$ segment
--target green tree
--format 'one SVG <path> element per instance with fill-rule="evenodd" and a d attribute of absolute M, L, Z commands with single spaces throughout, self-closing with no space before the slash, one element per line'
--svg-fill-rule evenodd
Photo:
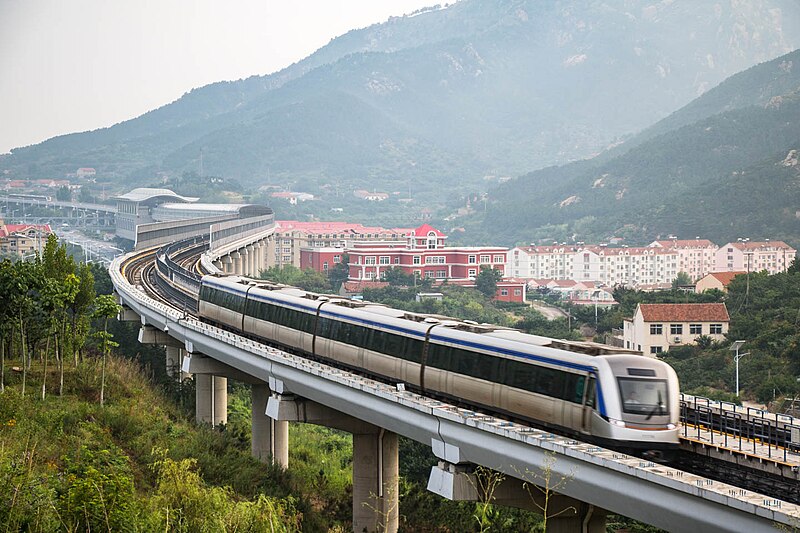
<path fill-rule="evenodd" d="M 383 271 L 382 276 L 382 280 L 387 282 L 393 286 L 413 286 L 415 281 L 415 277 L 413 274 L 407 273 L 400 267 L 395 266 Z"/>
<path fill-rule="evenodd" d="M 488 266 L 482 266 L 480 271 L 475 280 L 476 289 L 489 299 L 493 299 L 496 294 L 497 290 L 497 284 L 502 278 L 501 272 Z"/>
<path fill-rule="evenodd" d="M 112 347 L 119 346 L 113 339 L 113 335 L 108 332 L 108 321 L 119 313 L 120 307 L 112 295 L 101 295 L 96 298 L 94 316 L 103 320 L 103 331 L 96 334 L 101 341 L 102 345 L 101 388 L 100 395 L 100 405 L 104 406 L 105 379 L 106 359 Z"/>
<path fill-rule="evenodd" d="M 680 271 L 672 282 L 672 289 L 678 289 L 679 287 L 683 287 L 692 285 L 692 280 L 688 273 Z"/>
<path fill-rule="evenodd" d="M 61 186 L 56 192 L 56 199 L 59 201 L 63 201 L 68 202 L 72 200 L 72 195 L 70 189 L 66 186 Z"/>
<path fill-rule="evenodd" d="M 343 254 L 340 262 L 335 264 L 334 267 L 328 270 L 328 280 L 334 292 L 338 292 L 342 284 L 349 279 L 349 258 L 348 254 Z"/>

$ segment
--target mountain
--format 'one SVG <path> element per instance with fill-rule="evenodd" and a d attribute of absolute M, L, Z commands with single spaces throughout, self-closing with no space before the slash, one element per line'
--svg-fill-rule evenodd
<path fill-rule="evenodd" d="M 175 174 L 199 168 L 201 156 L 205 173 L 237 178 L 245 184 L 286 183 L 301 179 L 336 180 L 348 186 L 396 190 L 410 183 L 424 200 L 448 186 L 476 184 L 484 175 L 512 175 L 591 156 L 653 124 L 736 72 L 800 46 L 800 4 L 792 0 L 678 2 L 645 0 L 497 0 L 464 0 L 443 8 L 433 8 L 344 34 L 302 61 L 272 75 L 218 83 L 192 91 L 171 104 L 109 128 L 54 138 L 38 145 L 16 149 L 1 164 L 18 177 L 54 176 L 85 166 L 95 167 L 100 175 L 129 183 L 150 182 L 157 171 Z"/>
<path fill-rule="evenodd" d="M 686 238 L 700 235 L 721 243 L 738 237 L 779 238 L 800 243 L 800 222 L 796 206 L 800 204 L 800 168 L 796 165 L 800 144 L 800 49 L 752 68 L 733 77 L 626 143 L 632 146 L 615 157 L 592 160 L 534 172 L 492 190 L 486 214 L 478 233 L 503 234 L 510 243 L 541 239 L 601 241 L 614 236 L 627 238 L 631 243 L 642 243 L 672 233 Z"/>

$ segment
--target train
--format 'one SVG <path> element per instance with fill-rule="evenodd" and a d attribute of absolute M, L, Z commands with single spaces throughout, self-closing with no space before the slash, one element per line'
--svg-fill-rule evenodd
<path fill-rule="evenodd" d="M 675 371 L 663 361 L 631 353 L 605 353 L 587 344 L 570 343 L 528 334 L 515 329 L 460 320 L 444 316 L 413 313 L 373 303 L 308 292 L 301 289 L 243 277 L 206 275 L 202 278 L 199 293 L 198 313 L 201 320 L 308 357 L 315 358 L 428 395 L 547 429 L 605 447 L 667 459 L 678 447 L 678 424 L 680 412 L 679 385 Z"/>

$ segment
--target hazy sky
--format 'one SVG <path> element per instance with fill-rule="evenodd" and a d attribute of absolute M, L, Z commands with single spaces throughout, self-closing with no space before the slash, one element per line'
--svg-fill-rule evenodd
<path fill-rule="evenodd" d="M 268 74 L 299 60 L 348 30 L 362 27 L 436 3 L 432 0 L 0 0 L 0 153 L 65 133 L 89 130 L 123 121 L 175 100 L 190 89 L 217 81 L 244 78 L 256 74 Z"/>

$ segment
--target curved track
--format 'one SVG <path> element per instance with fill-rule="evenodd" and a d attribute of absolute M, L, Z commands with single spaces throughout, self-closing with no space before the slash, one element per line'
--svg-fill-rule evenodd
<path fill-rule="evenodd" d="M 132 285 L 138 286 L 149 296 L 186 314 L 196 316 L 198 303 L 197 291 L 193 292 L 186 287 L 179 287 L 170 281 L 176 276 L 199 279 L 204 273 L 200 263 L 200 256 L 208 249 L 208 243 L 202 240 L 192 239 L 159 248 L 145 250 L 123 263 L 120 271 Z M 680 451 L 669 465 L 674 468 L 733 485 L 748 491 L 756 492 L 791 503 L 800 504 L 800 483 L 793 479 L 789 479 L 686 451 Z M 158 268 L 164 268 L 167 272 L 160 272 Z"/>

